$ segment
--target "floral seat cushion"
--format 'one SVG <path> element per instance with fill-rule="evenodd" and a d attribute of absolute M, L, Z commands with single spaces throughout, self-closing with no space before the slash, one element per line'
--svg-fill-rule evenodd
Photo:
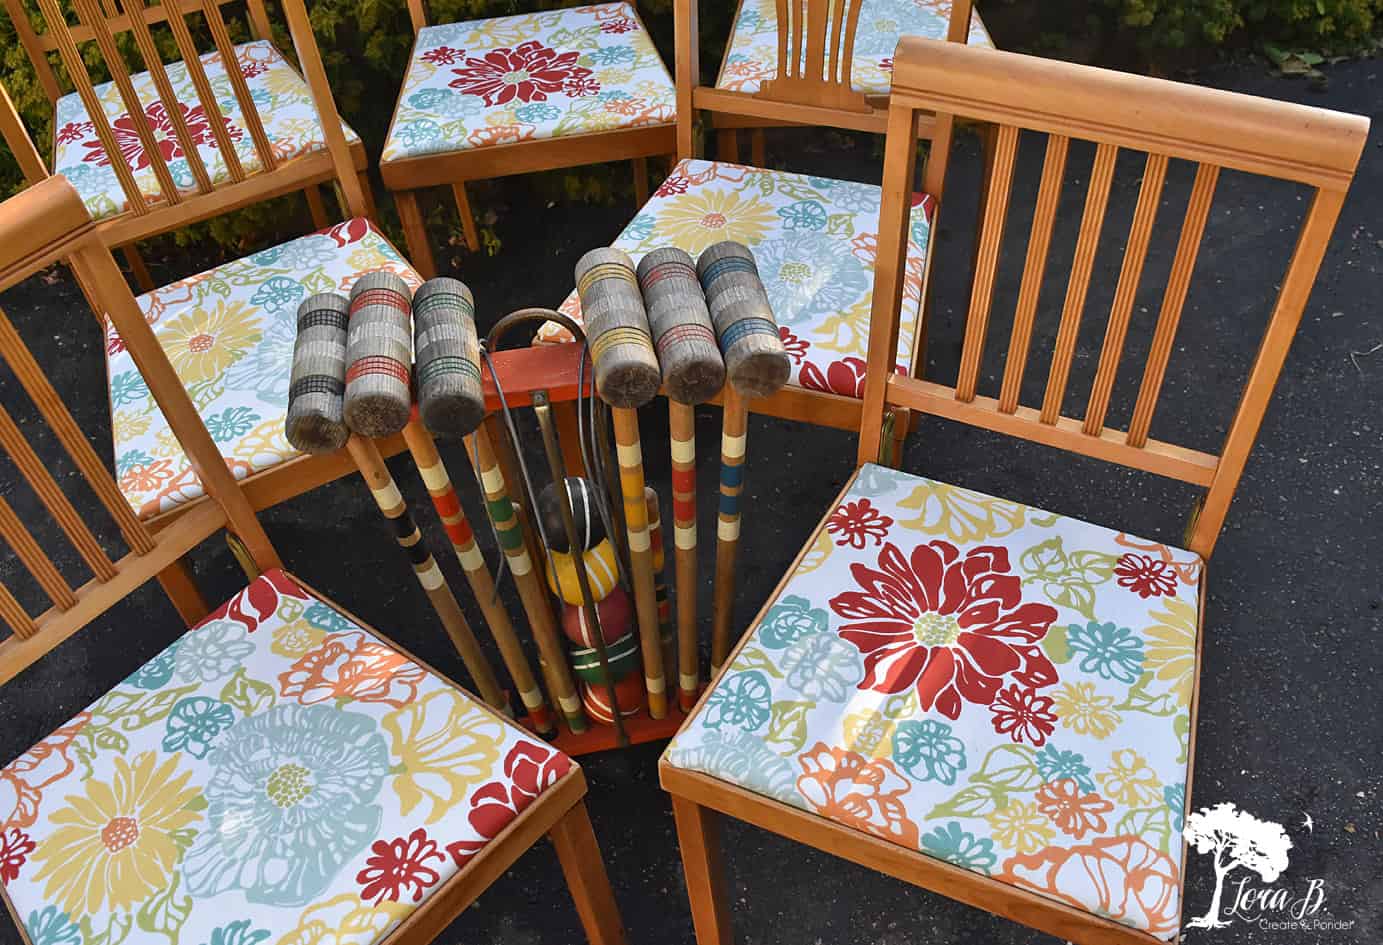
<path fill-rule="evenodd" d="M 270 42 L 254 41 L 234 47 L 275 158 L 281 162 L 325 148 L 324 137 L 308 85 Z M 72 182 L 95 220 L 129 210 L 128 201 L 80 97 L 74 92 L 57 100 L 55 119 L 54 169 Z M 178 61 L 165 68 L 186 121 L 189 133 L 214 185 L 229 181 L 230 175 L 184 62 Z M 163 199 L 150 157 L 145 152 L 116 86 L 110 81 L 95 87 L 122 154 L 129 162 L 142 195 L 153 204 Z M 130 76 L 150 128 L 180 192 L 195 193 L 198 186 L 149 72 Z M 224 120 L 225 130 L 247 174 L 263 170 L 248 127 L 218 52 L 200 57 Z M 359 142 L 356 132 L 343 125 L 348 141 Z"/>
<path fill-rule="evenodd" d="M 305 297 L 322 292 L 348 293 L 361 274 L 376 270 L 394 271 L 416 288 L 422 280 L 369 221 L 361 218 L 265 250 L 158 289 L 139 298 L 140 305 L 232 472 L 240 479 L 300 455 L 288 442 L 284 431 L 298 306 Z M 113 326 L 106 337 L 117 483 L 140 516 L 157 514 L 203 495 L 202 486 Z"/>
<path fill-rule="evenodd" d="M 851 85 L 867 95 L 887 95 L 891 87 L 892 58 L 899 39 L 905 35 L 945 40 L 952 6 L 950 0 L 862 0 L 852 60 Z M 743 0 L 717 82 L 717 88 L 753 94 L 760 89 L 762 82 L 777 76 L 778 26 L 775 0 Z M 972 14 L 968 43 L 990 47 L 994 45 L 976 10 Z"/>
<path fill-rule="evenodd" d="M 612 244 L 637 260 L 657 247 L 678 246 L 694 256 L 718 240 L 735 239 L 751 248 L 793 366 L 789 385 L 854 397 L 862 397 L 876 251 L 881 190 L 878 186 L 703 160 L 683 160 Z M 908 371 L 921 299 L 921 286 L 931 211 L 931 199 L 919 196 L 912 212 L 898 350 L 898 371 Z M 540 342 L 570 341 L 570 332 L 550 321 L 537 334 Z M 580 321 L 580 301 L 574 291 L 559 310 Z"/>
<path fill-rule="evenodd" d="M 530 140 L 674 123 L 676 87 L 633 6 L 622 2 L 585 6 L 428 27 L 420 30 L 382 157 L 383 162 Z"/>
<path fill-rule="evenodd" d="M 377 943 L 469 861 L 512 819 L 573 766 L 567 757 L 509 724 L 295 584 L 276 570 L 264 575 L 74 719 L 0 771 L 0 881 L 33 945 L 70 945 L 98 941 L 246 944 Z"/>
<path fill-rule="evenodd" d="M 700 709 L 672 742 L 664 758 L 676 767 L 705 773 L 909 848 L 1170 940 L 1178 931 L 1190 709 L 1196 680 L 1202 561 L 1194 554 L 1011 502 L 881 467 L 866 464 Z"/>

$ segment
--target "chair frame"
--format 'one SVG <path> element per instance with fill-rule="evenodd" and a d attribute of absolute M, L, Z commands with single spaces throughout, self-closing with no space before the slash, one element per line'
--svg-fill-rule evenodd
<path fill-rule="evenodd" d="M 129 207 L 95 224 L 110 247 L 123 248 L 142 291 L 156 288 L 133 244 L 139 241 L 299 190 L 304 192 L 316 228 L 331 225 L 318 186 L 333 183 L 349 216 L 373 214 L 364 142 L 347 143 L 303 0 L 286 0 L 282 5 L 289 33 L 323 131 L 326 148 L 283 161 L 274 158 L 232 47 L 221 7 L 241 0 L 177 0 L 177 4 L 145 6 L 144 0 L 113 0 L 74 0 L 80 23 L 72 27 L 61 16 L 58 0 L 38 0 L 47 28 L 39 32 L 30 23 L 21 0 L 4 0 L 4 5 L 42 87 L 54 109 L 63 93 L 48 54 L 56 52 L 81 98 L 119 178 Z M 94 41 L 100 50 L 142 143 L 152 141 L 152 132 L 135 95 L 128 67 L 113 41 L 122 32 L 132 33 L 169 116 L 177 114 L 170 101 L 172 92 L 162 59 L 158 56 L 150 28 L 164 22 L 171 29 L 194 85 L 207 90 L 197 96 L 209 116 L 221 118 L 187 24 L 187 15 L 199 12 L 205 15 L 263 169 L 249 174 L 236 159 L 230 162 L 228 183 L 212 184 L 195 147 L 183 146 L 199 186 L 194 193 L 180 193 L 173 184 L 165 161 L 157 150 L 144 146 L 160 184 L 161 200 L 150 200 L 137 186 L 128 162 L 115 147 L 108 119 L 96 103 L 94 86 L 80 53 L 80 45 Z M 7 94 L 0 104 L 0 131 L 31 186 L 51 174 Z M 253 38 L 272 41 L 272 29 L 264 0 L 243 0 Z M 186 138 L 185 122 L 173 119 L 178 138 Z"/>
<path fill-rule="evenodd" d="M 449 186 L 459 213 L 467 248 L 474 253 L 480 249 L 479 237 L 465 185 L 468 181 L 545 171 L 625 159 L 633 161 L 636 201 L 641 205 L 649 198 L 647 157 L 673 154 L 676 148 L 676 125 L 670 124 L 598 131 L 379 162 L 383 184 L 393 194 L 413 264 L 426 279 L 438 274 L 416 191 L 429 187 Z M 426 0 L 406 0 L 414 37 L 409 60 L 411 66 L 419 32 L 430 24 Z M 628 0 L 641 27 L 647 31 L 634 0 Z"/>
<path fill-rule="evenodd" d="M 235 532 L 247 554 L 251 580 L 282 563 L 238 485 L 222 462 L 218 451 L 127 287 L 113 302 L 111 315 L 182 444 L 206 481 L 213 500 L 156 536 L 143 532 L 89 446 L 82 453 L 83 435 L 41 372 L 33 376 L 32 358 L 6 318 L 0 317 L 0 338 L 4 355 L 36 402 L 53 429 L 126 534 L 145 539 L 151 547 L 110 563 L 44 468 L 32 456 L 7 414 L 0 410 L 0 440 L 84 558 L 95 548 L 97 577 L 76 592 L 73 605 L 55 608 L 27 624 L 11 593 L 0 585 L 0 616 L 12 624 L 12 636 L 0 641 L 0 685 L 149 580 L 197 543 L 224 527 Z M 473 860 L 439 887 L 384 940 L 389 945 L 423 945 L 433 940 L 545 833 L 551 839 L 591 945 L 624 945 L 622 924 L 584 802 L 588 784 L 581 769 L 575 766 L 510 822 Z M 120 273 L 74 188 L 62 178 L 50 178 L 0 206 L 0 291 L 63 257 L 103 277 Z M 40 562 L 34 574 L 42 585 L 57 573 L 6 503 L 0 500 L 0 528 L 27 564 Z M 286 575 L 307 593 L 360 626 L 461 693 L 466 691 L 439 671 L 287 571 Z M 0 898 L 26 941 L 27 936 L 11 901 L 0 886 Z M 480 709 L 513 726 L 479 700 L 467 694 Z M 28 254 L 19 248 L 37 243 L 43 248 Z M 103 580 L 102 570 L 115 573 Z"/>
<path fill-rule="evenodd" d="M 884 411 L 895 405 L 1207 486 L 1208 494 L 1189 531 L 1191 551 L 1210 557 L 1368 134 L 1367 118 L 1009 53 L 915 38 L 899 43 L 889 117 L 879 254 L 858 462 L 875 462 L 884 443 Z M 1211 200 L 1215 169 L 1221 166 L 1294 181 L 1317 188 L 1220 457 L 1150 440 L 1147 435 Z M 729 816 L 1072 942 L 1106 945 L 1163 945 L 1153 935 L 871 836 L 709 776 L 672 767 L 665 758 L 659 764 L 660 783 L 672 796 L 698 945 L 730 945 L 729 892 L 718 846 L 723 817 Z M 915 124 L 923 108 L 936 114 L 938 136 L 922 189 L 936 196 L 944 179 L 954 120 L 961 116 L 999 124 L 997 157 L 988 186 L 958 385 L 952 387 L 883 371 L 896 348 L 909 208 L 916 166 Z M 1103 422 L 1165 168 L 1169 156 L 1200 162 L 1157 332 L 1136 411 L 1133 436 L 1105 429 Z M 1082 226 L 1083 255 L 1078 251 L 1061 325 L 1068 345 L 1058 344 L 1055 376 L 1045 412 L 1016 405 L 1039 284 L 1029 274 L 1043 272 L 1067 143 L 1070 137 L 1092 140 L 1101 147 Z M 1117 147 L 1148 151 L 1151 173 L 1145 173 L 1100 363 L 1091 409 L 1081 421 L 1060 417 L 1060 407 L 1095 248 Z M 1000 399 L 979 397 L 975 391 L 1020 127 L 1051 134 L 1042 190 L 1036 213 L 1012 341 Z M 1191 803 L 1203 634 L 1197 636 L 1186 788 Z M 760 623 L 826 524 L 827 512 L 751 625 Z M 838 506 L 858 475 L 858 468 L 830 508 Z M 713 681 L 689 719 L 701 710 L 714 686 Z M 1202 581 L 1199 611 L 1203 629 L 1205 592 Z"/>

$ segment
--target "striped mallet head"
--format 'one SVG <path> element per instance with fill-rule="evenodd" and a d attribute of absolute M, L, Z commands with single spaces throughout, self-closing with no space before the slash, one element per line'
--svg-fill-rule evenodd
<path fill-rule="evenodd" d="M 348 299 L 334 292 L 311 295 L 301 303 L 297 311 L 296 329 L 285 430 L 288 441 L 297 449 L 309 453 L 332 453 L 344 446 L 349 434 L 343 415 L 347 350 Z"/>
<path fill-rule="evenodd" d="M 350 296 L 344 417 L 351 430 L 367 437 L 383 437 L 401 432 L 411 415 L 410 366 L 412 358 L 411 292 L 406 282 L 398 275 L 384 270 L 365 274 L 355 283 Z"/>
<path fill-rule="evenodd" d="M 661 366 L 663 383 L 669 396 L 680 403 L 693 404 L 704 403 L 716 395 L 724 385 L 726 370 L 694 261 L 690 255 L 675 246 L 653 250 L 639 261 L 637 272 L 657 355 Z"/>
<path fill-rule="evenodd" d="M 577 261 L 575 274 L 591 356 L 595 369 L 595 384 L 601 399 L 613 407 L 633 409 L 644 405 L 656 395 L 661 384 L 661 372 L 654 349 L 647 317 L 632 260 L 624 252 L 611 248 L 598 248 L 588 252 Z"/>
<path fill-rule="evenodd" d="M 412 305 L 417 396 L 421 420 L 431 432 L 443 436 L 465 436 L 474 431 L 485 417 L 485 405 L 481 379 L 480 357 L 472 293 L 465 284 L 455 279 L 441 277 L 428 280 L 414 293 Z"/>
<path fill-rule="evenodd" d="M 790 374 L 790 361 L 782 343 L 777 323 L 751 251 L 742 244 L 732 241 L 723 241 L 706 248 L 698 258 L 697 269 L 725 362 L 728 381 L 746 398 L 766 397 L 774 393 L 786 383 Z"/>

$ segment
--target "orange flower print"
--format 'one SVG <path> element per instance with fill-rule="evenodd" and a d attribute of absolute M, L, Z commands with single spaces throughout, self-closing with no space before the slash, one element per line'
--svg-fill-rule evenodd
<path fill-rule="evenodd" d="M 1176 863 L 1166 854 L 1137 837 L 1121 836 L 1096 839 L 1089 844 L 1070 847 L 1050 846 L 1034 854 L 1011 857 L 996 878 L 1020 888 L 1031 890 L 1161 937 L 1178 930 L 1181 877 Z"/>
<path fill-rule="evenodd" d="M 90 720 L 90 712 L 83 712 L 41 741 L 0 771 L 0 834 L 12 829 L 29 827 L 37 821 L 41 802 L 46 788 L 64 780 L 75 768 L 75 763 L 69 753 L 73 741 Z"/>
<path fill-rule="evenodd" d="M 418 686 L 426 677 L 426 671 L 389 647 L 359 630 L 327 636 L 319 646 L 302 657 L 287 671 L 279 675 L 281 695 L 296 698 L 303 706 L 339 700 L 385 703 L 400 708 L 416 699 Z"/>
<path fill-rule="evenodd" d="M 819 741 L 811 750 L 799 756 L 799 761 L 805 773 L 797 780 L 797 788 L 817 813 L 846 826 L 915 849 L 921 840 L 918 826 L 907 817 L 903 797 L 912 786 L 887 759 L 872 761 L 857 753 L 827 746 Z"/>
<path fill-rule="evenodd" d="M 157 490 L 173 477 L 174 473 L 173 465 L 171 459 L 159 459 L 144 463 L 137 463 L 130 466 L 121 475 L 119 484 L 123 492 L 127 494 L 148 492 Z"/>
<path fill-rule="evenodd" d="M 1103 833 L 1107 825 L 1104 816 L 1114 809 L 1113 803 L 1096 793 L 1082 793 L 1076 781 L 1072 779 L 1063 779 L 1043 785 L 1036 794 L 1036 800 L 1040 811 L 1053 821 L 1063 833 L 1078 839 L 1093 831 L 1097 834 Z"/>

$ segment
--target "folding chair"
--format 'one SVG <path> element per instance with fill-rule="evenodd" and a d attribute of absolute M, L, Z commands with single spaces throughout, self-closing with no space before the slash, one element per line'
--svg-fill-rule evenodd
<path fill-rule="evenodd" d="M 1076 943 L 1147 945 L 1179 936 L 1185 851 L 1180 832 L 1191 791 L 1206 568 L 1367 137 L 1366 118 L 953 43 L 904 39 L 895 61 L 859 466 L 752 624 L 751 630 L 659 762 L 661 783 L 671 793 L 700 945 L 731 942 L 729 908 L 716 843 L 724 814 Z M 1221 168 L 1290 181 L 1312 191 L 1298 240 L 1222 447 L 1216 455 L 1151 437 L 1150 430 Z M 878 465 L 884 410 L 896 405 L 1205 487 L 1183 549 Z M 955 385 L 887 373 L 899 339 L 919 109 L 935 111 L 938 135 L 923 190 L 939 193 L 954 120 L 967 118 L 997 125 L 997 148 Z M 1147 153 L 1085 416 L 1061 413 L 1118 150 Z M 1127 431 L 1105 422 L 1170 160 L 1195 164 L 1193 183 Z M 1074 139 L 1095 144 L 1094 160 L 1041 408 L 1018 403 L 1068 150 Z M 1020 130 L 1046 136 L 1047 151 L 997 397 L 977 390 Z"/>
<path fill-rule="evenodd" d="M 0 771 L 0 881 L 6 906 L 28 942 L 181 940 L 213 943 L 430 941 L 544 833 L 552 839 L 590 941 L 603 945 L 623 943 L 619 917 L 584 805 L 585 778 L 571 760 L 485 707 L 435 671 L 286 571 L 230 473 L 71 184 L 55 177 L 0 205 L 0 290 L 60 258 L 74 258 L 106 293 L 113 320 L 212 497 L 156 534 L 138 522 L 8 319 L 0 315 L 0 351 L 125 538 L 130 552 L 112 561 L 7 412 L 0 412 L 0 441 L 91 571 L 90 581 L 72 588 L 7 501 L 0 501 L 0 532 L 53 605 L 32 618 L 9 589 L 0 588 L 0 613 L 11 634 L 0 642 L 0 682 L 4 682 L 145 584 L 159 570 L 223 527 L 233 531 L 258 572 L 247 586 L 113 689 Z"/>

